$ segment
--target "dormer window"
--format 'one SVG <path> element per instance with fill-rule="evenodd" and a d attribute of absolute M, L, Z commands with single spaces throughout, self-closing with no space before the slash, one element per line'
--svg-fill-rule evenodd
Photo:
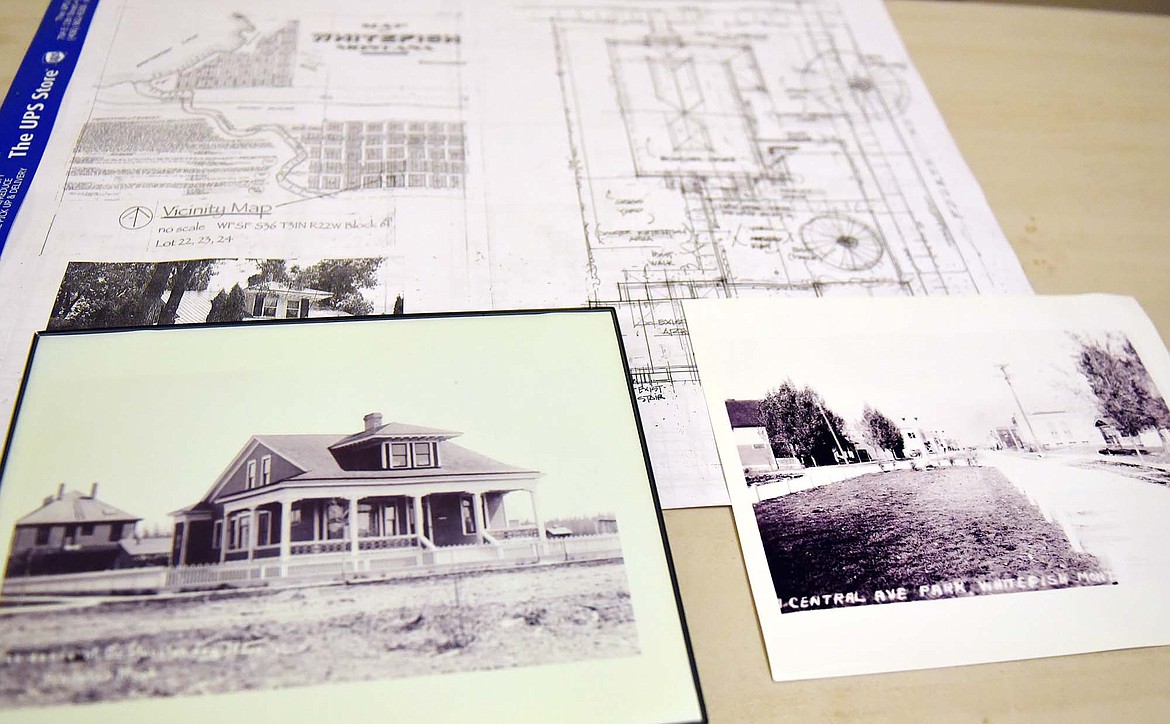
<path fill-rule="evenodd" d="M 433 443 L 426 442 L 422 443 L 415 442 L 413 446 L 414 467 L 433 467 L 432 447 Z"/>
<path fill-rule="evenodd" d="M 384 466 L 390 468 L 406 468 L 410 467 L 409 445 L 406 443 L 385 443 L 384 447 L 388 454 L 388 465 L 384 459 Z"/>
<path fill-rule="evenodd" d="M 383 442 L 382 447 L 382 462 L 385 469 L 438 468 L 437 442 Z"/>

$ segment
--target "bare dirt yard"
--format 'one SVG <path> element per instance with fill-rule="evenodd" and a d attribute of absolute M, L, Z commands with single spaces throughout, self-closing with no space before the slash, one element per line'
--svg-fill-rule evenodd
<path fill-rule="evenodd" d="M 995 468 L 963 466 L 928 470 L 906 470 L 870 474 L 756 504 L 755 512 L 782 612 L 829 607 L 918 600 L 1112 583 L 1112 579 L 1095 557 L 1074 550 L 1058 526 L 1046 520 L 1040 511 Z"/>
<path fill-rule="evenodd" d="M 47 611 L 25 609 L 0 617 L 0 707 L 208 693 L 523 666 L 634 655 L 639 649 L 624 569 L 619 561 L 439 576 L 420 580 L 198 594 L 177 597 L 104 602 L 87 608 Z"/>

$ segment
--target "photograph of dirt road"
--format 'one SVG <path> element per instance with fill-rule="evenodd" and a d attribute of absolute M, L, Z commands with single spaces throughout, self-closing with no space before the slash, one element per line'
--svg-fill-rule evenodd
<path fill-rule="evenodd" d="M 18 617 L 0 618 L 0 706 L 45 705 L 311 685 L 327 681 L 354 681 L 578 661 L 584 656 L 612 658 L 637 654 L 636 631 L 621 563 L 599 562 L 506 571 L 443 575 L 404 581 L 391 580 L 344 586 L 316 586 L 93 600 L 24 612 Z"/>
<path fill-rule="evenodd" d="M 1125 300 L 1098 308 L 1090 298 L 1030 300 L 823 300 L 815 306 L 797 299 L 688 304 L 687 315 L 774 676 L 782 680 L 1051 654 L 1170 635 L 1151 608 L 1170 572 L 1170 550 L 1164 530 L 1170 515 L 1170 433 L 1165 350 L 1140 310 Z M 936 649 L 940 639 L 963 643 L 952 653 Z M 1077 611 L 1094 620 L 1076 634 Z M 984 632 L 991 625 L 999 635 L 960 634 L 959 629 Z"/>
<path fill-rule="evenodd" d="M 1129 340 L 1119 331 L 1091 335 L 1059 330 L 1026 338 L 973 334 L 946 347 L 927 337 L 899 339 L 884 359 L 863 358 L 828 348 L 840 358 L 832 366 L 788 366 L 772 387 L 752 398 L 740 397 L 724 401 L 739 444 L 741 466 L 757 502 L 752 506 L 782 613 L 828 608 L 1122 583 L 1130 559 L 1121 543 L 1149 534 L 1125 521 L 1102 522 L 1102 510 L 1137 480 L 1163 486 L 1170 469 L 1170 411 Z M 1100 503 L 1070 505 L 1071 486 L 1047 482 L 1085 476 L 1090 469 L 1098 479 L 1118 478 Z M 883 340 L 849 339 L 847 343 L 879 348 Z M 1095 545 L 1103 526 L 1112 532 L 1109 545 Z"/>

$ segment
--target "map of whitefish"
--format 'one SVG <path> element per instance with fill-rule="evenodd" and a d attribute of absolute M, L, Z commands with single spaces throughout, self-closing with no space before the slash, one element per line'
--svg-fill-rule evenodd
<path fill-rule="evenodd" d="M 372 313 L 389 313 L 390 299 L 407 312 L 590 305 L 616 307 L 662 503 L 666 508 L 727 503 L 682 309 L 685 299 L 758 296 L 934 295 L 1031 291 L 879 3 L 825 0 L 689 3 L 234 3 L 166 4 L 130 0 L 101 6 L 35 189 L 41 193 L 18 219 L 26 244 L 5 252 L 0 292 L 35 300 L 7 331 L 16 345 L 45 325 L 68 264 L 216 259 L 291 258 L 377 258 L 386 301 Z M 19 365 L 5 364 L 5 378 L 14 381 Z"/>

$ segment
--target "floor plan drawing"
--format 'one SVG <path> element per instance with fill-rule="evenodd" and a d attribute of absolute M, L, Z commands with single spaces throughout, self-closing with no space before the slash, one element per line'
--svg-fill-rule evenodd
<path fill-rule="evenodd" d="M 862 49 L 851 24 L 833 2 L 562 7 L 546 12 L 552 32 L 579 197 L 591 289 L 590 304 L 617 306 L 657 473 L 679 496 L 663 491 L 665 502 L 723 500 L 717 486 L 707 486 L 721 474 L 704 413 L 681 304 L 684 299 L 759 296 L 925 295 L 995 291 L 1003 282 L 984 263 L 978 246 L 922 150 L 914 146 L 908 62 Z"/>

